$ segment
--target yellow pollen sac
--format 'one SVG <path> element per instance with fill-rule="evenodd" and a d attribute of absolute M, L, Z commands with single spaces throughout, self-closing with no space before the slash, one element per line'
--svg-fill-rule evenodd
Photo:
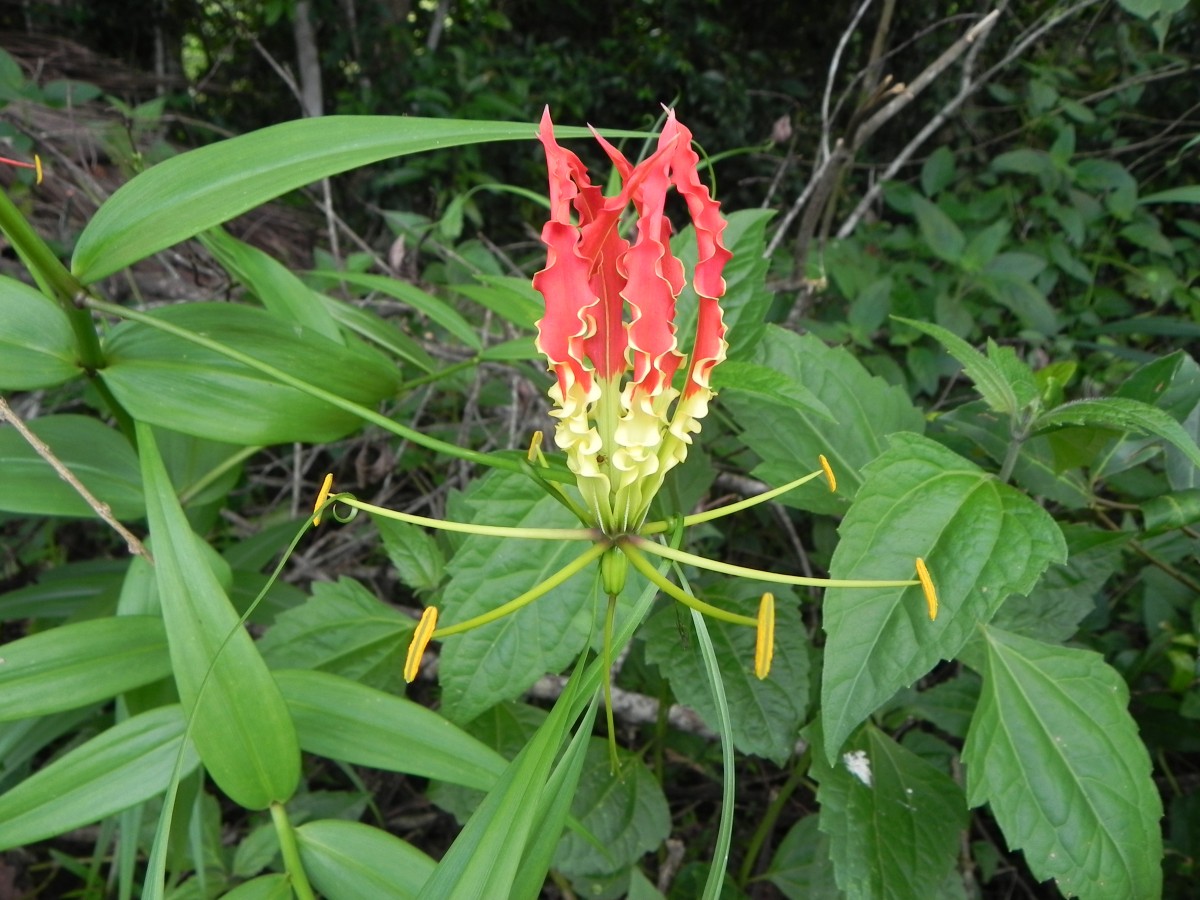
<path fill-rule="evenodd" d="M 436 628 L 438 613 L 436 607 L 430 606 L 425 609 L 415 629 L 407 654 L 403 675 L 406 683 L 411 683 L 416 679 L 422 658 Z"/>
<path fill-rule="evenodd" d="M 916 558 L 916 572 L 926 599 L 930 619 L 935 621 L 938 611 L 938 599 L 935 586 L 923 559 Z"/>
<path fill-rule="evenodd" d="M 319 526 L 321 519 L 321 514 L 320 510 L 330 495 L 333 481 L 333 477 L 332 473 L 328 473 L 325 478 L 319 492 L 314 505 L 314 515 L 312 520 L 313 526 Z"/>
<path fill-rule="evenodd" d="M 836 477 L 832 468 L 825 456 L 822 453 L 819 457 L 820 464 L 828 482 L 831 493 L 835 493 L 837 489 Z"/>
<path fill-rule="evenodd" d="M 760 604 L 757 619 L 757 624 L 755 658 L 755 675 L 761 680 L 766 678 L 769 673 L 774 650 L 775 612 L 775 600 L 772 593 L 768 592 L 763 594 Z"/>

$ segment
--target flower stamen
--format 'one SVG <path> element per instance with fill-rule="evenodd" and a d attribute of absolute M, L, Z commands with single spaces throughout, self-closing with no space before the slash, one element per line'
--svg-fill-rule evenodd
<path fill-rule="evenodd" d="M 774 651 L 775 611 L 775 599 L 772 593 L 766 591 L 761 598 L 757 620 L 755 659 L 755 674 L 758 679 L 763 680 L 768 676 Z"/>
<path fill-rule="evenodd" d="M 937 592 L 924 560 L 918 557 L 916 561 L 916 572 L 926 599 L 930 620 L 936 620 L 939 606 Z"/>
<path fill-rule="evenodd" d="M 322 514 L 322 507 L 328 499 L 330 495 L 333 481 L 333 477 L 332 473 L 328 473 L 325 478 L 317 496 L 313 509 L 314 514 L 312 520 L 313 527 L 320 525 Z"/>
<path fill-rule="evenodd" d="M 423 656 L 436 628 L 438 612 L 436 607 L 430 606 L 425 609 L 416 627 L 408 649 L 403 675 L 406 683 L 411 683 L 416 679 Z"/>
<path fill-rule="evenodd" d="M 836 477 L 834 472 L 826 457 L 822 454 L 818 456 L 820 464 L 829 484 L 830 493 L 836 493 L 837 487 Z"/>

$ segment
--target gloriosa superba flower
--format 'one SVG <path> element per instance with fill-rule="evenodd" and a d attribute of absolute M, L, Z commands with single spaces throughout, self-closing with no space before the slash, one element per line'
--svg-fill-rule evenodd
<path fill-rule="evenodd" d="M 697 171 L 699 158 L 691 146 L 692 135 L 669 110 L 654 153 L 635 166 L 597 133 L 596 138 L 623 179 L 618 194 L 605 198 L 577 156 L 556 143 L 548 109 L 538 130 L 550 173 L 550 218 L 541 231 L 548 251 L 547 266 L 533 277 L 533 285 L 545 297 L 545 315 L 538 323 L 537 348 L 547 359 L 557 380 L 549 392 L 557 407 L 550 414 L 558 419 L 555 435 L 595 524 L 610 536 L 637 531 L 668 471 L 683 460 L 712 398 L 710 373 L 725 357 L 727 347 L 719 298 L 726 292 L 722 272 L 731 255 L 721 240 L 726 223 Z M 691 282 L 698 304 L 695 333 L 689 358 L 680 351 L 676 327 L 676 303 L 686 283 L 683 263 L 671 253 L 672 226 L 664 211 L 671 186 L 686 202 L 696 237 L 697 259 Z M 631 242 L 620 233 L 621 218 L 631 205 L 636 213 L 636 236 Z M 682 390 L 673 384 L 682 368 Z"/>
<path fill-rule="evenodd" d="M 533 279 L 546 301 L 545 314 L 538 324 L 537 347 L 545 356 L 556 379 L 548 392 L 555 405 L 556 443 L 565 453 L 583 504 L 576 502 L 531 463 L 544 462 L 538 432 L 529 453 L 531 477 L 577 513 L 583 529 L 539 529 L 447 522 L 376 507 L 345 493 L 331 494 L 332 477 L 328 475 L 314 506 L 313 526 L 333 502 L 426 527 L 516 539 L 577 540 L 593 544 L 583 554 L 520 596 L 470 620 L 438 627 L 438 609 L 428 606 L 413 634 L 404 671 L 406 681 L 414 681 L 427 644 L 492 622 L 532 602 L 598 561 L 603 589 L 609 596 L 609 627 L 628 563 L 662 592 L 701 613 L 756 629 L 755 674 L 767 678 L 774 649 L 774 595 L 764 593 L 756 619 L 711 606 L 673 583 L 650 562 L 648 556 L 758 581 L 825 587 L 922 587 L 931 620 L 937 616 L 937 595 L 924 561 L 916 559 L 916 579 L 889 581 L 839 580 L 778 574 L 709 560 L 662 544 L 658 538 L 676 526 L 689 526 L 739 512 L 823 475 L 836 491 L 834 474 L 823 455 L 816 470 L 767 493 L 670 522 L 645 520 L 666 473 L 683 461 L 713 396 L 710 373 L 726 356 L 725 328 L 719 301 L 726 289 L 722 273 L 730 254 L 721 241 L 725 225 L 717 204 L 700 180 L 690 133 L 669 110 L 655 150 L 636 166 L 593 131 L 623 181 L 618 194 L 606 198 L 577 156 L 556 143 L 548 109 L 538 130 L 550 173 L 550 217 L 541 234 L 548 251 L 546 266 Z M 671 187 L 685 200 L 697 239 L 697 261 L 690 280 L 698 305 L 690 355 L 682 354 L 676 332 L 676 305 L 687 281 L 682 262 L 670 252 L 671 223 L 664 212 Z M 633 240 L 621 236 L 622 219 L 630 207 L 637 216 Z"/>

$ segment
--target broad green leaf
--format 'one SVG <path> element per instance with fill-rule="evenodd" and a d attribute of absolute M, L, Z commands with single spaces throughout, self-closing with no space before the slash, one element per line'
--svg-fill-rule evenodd
<path fill-rule="evenodd" d="M 1070 402 L 1042 414 L 1032 426 L 1038 432 L 1062 425 L 1072 425 L 1105 428 L 1121 431 L 1153 435 L 1169 442 L 1185 455 L 1195 466 L 1200 467 L 1200 447 L 1175 419 L 1157 407 L 1122 397 L 1105 397 Z"/>
<path fill-rule="evenodd" d="M 1194 488 L 1160 495 L 1142 503 L 1141 508 L 1144 521 L 1143 531 L 1148 534 L 1156 534 L 1189 526 L 1200 520 L 1200 489 Z"/>
<path fill-rule="evenodd" d="M 360 426 L 359 418 L 208 348 L 140 323 L 124 323 L 113 330 L 107 345 L 109 363 L 100 376 L 130 414 L 142 421 L 210 439 L 248 445 L 297 441 L 320 442 L 335 440 Z M 380 354 L 363 347 L 343 347 L 321 336 L 287 324 L 264 310 L 230 304 L 197 303 L 161 308 L 152 315 L 169 324 L 203 336 L 349 400 L 371 407 L 394 393 L 400 383 L 393 366 Z"/>
<path fill-rule="evenodd" d="M 1033 875 L 1040 880 L 1053 878 L 1064 895 L 1089 898 L 1159 897 L 1162 885 L 1161 799 L 1152 777 L 1150 758 L 1127 708 L 1129 696 L 1126 683 L 1097 653 L 1043 643 L 982 625 L 985 658 L 983 691 L 963 753 L 970 806 L 988 803 L 1012 849 L 1023 849 Z"/>
<path fill-rule="evenodd" d="M 975 276 L 973 281 L 994 300 L 1009 309 L 1025 327 L 1047 335 L 1053 335 L 1060 330 L 1061 324 L 1055 310 L 1043 292 L 1028 278 L 995 270 L 1003 267 L 999 264 L 1007 258 L 1018 254 L 1005 254 L 999 256 L 988 267 L 986 271 Z"/>
<path fill-rule="evenodd" d="M 253 294 L 280 322 L 296 324 L 341 345 L 345 342 L 336 322 L 320 296 L 313 291 L 288 268 L 261 250 L 238 240 L 221 228 L 214 228 L 201 236 L 202 243 L 224 269 Z"/>
<path fill-rule="evenodd" d="M 597 570 L 588 569 L 512 615 L 447 639 L 440 650 L 439 677 L 445 714 L 458 723 L 467 722 L 492 705 L 519 695 L 544 674 L 563 670 L 588 643 L 595 618 Z M 478 616 L 528 591 L 581 554 L 588 546 L 585 542 L 524 540 L 468 535 L 445 567 L 450 579 L 439 603 L 439 622 L 449 625 Z M 478 523 L 555 528 L 579 527 L 579 522 L 525 475 L 497 471 L 474 483 L 469 492 L 457 501 L 449 517 Z"/>
<path fill-rule="evenodd" d="M 136 455 L 127 440 L 116 430 L 91 417 L 75 415 L 50 415 L 27 422 L 31 431 L 47 444 L 56 456 L 99 501 L 107 503 L 116 519 L 141 519 L 145 510 Z M 4 471 L 4 488 L 0 492 L 0 510 L 22 514 L 49 516 L 96 517 L 95 513 L 83 499 L 25 440 L 14 428 L 0 425 L 0 471 Z"/>
<path fill-rule="evenodd" d="M 828 763 L 821 753 L 813 753 L 811 775 L 818 781 L 819 829 L 830 837 L 830 852 L 837 884 L 850 900 L 883 900 L 933 896 L 936 886 L 955 868 L 962 830 L 967 826 L 967 809 L 961 788 L 949 776 L 903 747 L 874 727 L 868 727 L 846 746 L 844 754 Z M 820 744 L 820 728 L 813 728 L 814 742 Z"/>
<path fill-rule="evenodd" d="M 1065 540 L 1052 518 L 1037 504 L 945 448 L 916 434 L 893 435 L 890 448 L 865 470 L 868 478 L 839 528 L 840 541 L 830 563 L 830 576 L 837 579 L 911 579 L 916 557 L 924 558 L 937 588 L 941 606 L 936 620 L 930 621 L 921 588 L 828 588 L 824 602 L 824 628 L 827 633 L 822 684 L 822 704 L 827 757 L 832 760 L 849 733 L 896 692 L 927 673 L 941 659 L 953 659 L 973 634 L 978 622 L 988 622 L 1008 595 L 1029 593 L 1048 564 L 1065 559 Z"/>
<path fill-rule="evenodd" d="M 319 670 L 343 676 L 382 690 L 401 689 L 404 660 L 416 622 L 385 604 L 355 580 L 344 577 L 335 582 L 314 582 L 310 599 L 299 607 L 281 613 L 259 644 L 259 652 L 271 668 L 299 668 Z"/>
<path fill-rule="evenodd" d="M 31 390 L 55 386 L 83 374 L 75 360 L 74 334 L 66 314 L 57 304 L 33 288 L 7 277 L 0 277 L 0 390 Z"/>
<path fill-rule="evenodd" d="M 1068 640 L 1075 634 L 1081 620 L 1096 609 L 1104 584 L 1121 569 L 1121 558 L 1130 538 L 1126 532 L 1100 531 L 1069 523 L 1061 526 L 1067 542 L 1069 556 L 1065 563 L 1052 565 L 1041 580 L 1027 596 L 1013 595 L 1001 607 L 991 622 L 998 627 L 1031 638 L 1057 643 Z"/>
<path fill-rule="evenodd" d="M 287 801 L 298 785 L 300 757 L 294 727 L 278 688 L 200 548 L 202 544 L 189 525 L 162 464 L 150 427 L 138 422 L 137 437 L 141 458 L 158 588 L 176 684 L 185 709 L 194 721 L 191 737 L 214 781 L 232 800 L 250 809 L 265 809 L 270 803 Z"/>
<path fill-rule="evenodd" d="M 407 282 L 386 276 L 336 271 L 313 271 L 308 273 L 308 277 L 336 284 L 340 282 L 387 295 L 403 302 L 444 329 L 472 350 L 477 351 L 482 350 L 482 344 L 475 328 L 471 325 L 447 302 Z"/>
<path fill-rule="evenodd" d="M 846 348 L 828 347 L 813 335 L 802 336 L 769 325 L 754 361 L 771 379 L 782 380 L 802 396 L 813 395 L 834 418 L 832 422 L 807 405 L 786 404 L 759 394 L 740 391 L 736 380 L 725 380 L 720 367 L 715 372 L 721 393 L 717 403 L 730 411 L 743 431 L 743 441 L 762 461 L 752 473 L 772 485 L 784 484 L 818 467 L 818 455 L 825 454 L 838 477 L 838 494 L 832 495 L 823 483 L 810 483 L 780 498 L 783 503 L 821 513 L 842 513 L 863 481 L 859 469 L 883 451 L 886 436 L 897 431 L 924 431 L 924 419 L 903 390 L 871 375 Z"/>
<path fill-rule="evenodd" d="M 1019 149 L 1000 154 L 991 161 L 991 167 L 994 171 L 1045 176 L 1051 176 L 1055 170 L 1054 163 L 1046 152 L 1033 149 Z"/>
<path fill-rule="evenodd" d="M 339 820 L 318 820 L 299 826 L 296 833 L 302 864 L 315 888 L 330 900 L 360 900 L 370 898 L 405 900 L 415 897 L 435 869 L 435 862 L 419 849 L 389 833 L 362 823 Z"/>
<path fill-rule="evenodd" d="M 765 877 L 780 890 L 788 900 L 842 900 L 843 896 L 836 883 L 830 851 L 830 838 L 818 830 L 818 815 L 806 815 L 793 825 L 778 846 Z"/>
<path fill-rule="evenodd" d="M 954 155 L 947 146 L 942 145 L 929 155 L 922 167 L 920 178 L 921 190 L 925 197 L 932 198 L 953 182 L 956 176 L 956 167 Z"/>
<path fill-rule="evenodd" d="M 283 670 L 273 673 L 294 720 L 301 747 L 308 752 L 356 765 L 406 773 L 485 790 L 492 788 L 507 763 L 503 757 L 438 714 L 415 703 L 328 673 L 300 670 Z"/>
<path fill-rule="evenodd" d="M 738 210 L 729 214 L 723 238 L 724 244 L 734 254 L 722 273 L 726 283 L 726 291 L 721 300 L 724 321 L 728 329 L 729 355 L 731 359 L 748 359 L 761 337 L 774 295 L 765 286 L 768 261 L 764 256 L 766 226 L 774 214 L 770 209 Z M 689 352 L 695 332 L 698 303 L 690 281 L 698 257 L 694 227 L 688 225 L 672 241 L 672 250 L 684 265 L 689 278 L 679 298 L 675 322 L 682 352 Z"/>
<path fill-rule="evenodd" d="M 918 195 L 913 195 L 911 199 L 913 213 L 916 218 L 922 236 L 930 251 L 941 260 L 957 266 L 961 263 L 966 243 L 964 235 L 954 222 L 936 205 Z"/>
<path fill-rule="evenodd" d="M 569 831 L 564 834 L 554 855 L 554 868 L 574 877 L 607 875 L 628 868 L 645 854 L 657 848 L 670 833 L 670 813 L 662 786 L 636 755 L 619 751 L 620 771 L 615 776 L 611 770 L 606 740 L 595 738 L 588 741 L 581 774 L 569 808 L 582 827 L 581 832 Z"/>
<path fill-rule="evenodd" d="M 392 157 L 431 150 L 491 141 L 536 139 L 535 124 L 384 116 L 326 116 L 283 123 L 180 154 L 142 173 L 114 193 L 93 216 L 76 242 L 71 271 L 87 285 L 290 191 L 334 174 Z M 555 126 L 558 138 L 591 136 L 587 129 Z M 604 131 L 610 137 L 646 137 L 641 132 Z"/>
<path fill-rule="evenodd" d="M 0 720 L 44 715 L 91 704 L 165 677 L 171 672 L 162 620 L 151 616 L 119 616 L 68 624 L 4 644 L 0 671 Z"/>
<path fill-rule="evenodd" d="M 82 727 L 91 725 L 99 719 L 101 705 L 97 705 L 39 717 L 0 723 L 0 757 L 4 762 L 4 769 L 0 774 L 0 795 L 28 775 L 33 762 L 47 748 L 66 734 L 79 734 Z"/>
<path fill-rule="evenodd" d="M 794 753 L 800 726 L 806 719 L 809 705 L 809 645 L 795 592 L 770 585 L 724 580 L 708 583 L 692 582 L 702 600 L 724 609 L 754 618 L 764 588 L 772 590 L 776 597 L 776 631 L 774 659 L 768 679 L 760 680 L 754 674 L 755 629 L 710 619 L 708 627 L 721 668 L 732 724 L 735 745 L 741 752 L 763 756 L 781 765 Z M 680 702 L 697 712 L 714 730 L 717 724 L 716 709 L 691 624 L 680 625 L 675 605 L 669 603 L 651 617 L 641 631 L 647 661 L 659 667 Z"/>
<path fill-rule="evenodd" d="M 418 592 L 434 590 L 441 582 L 445 571 L 445 559 L 435 539 L 427 532 L 415 525 L 380 516 L 373 516 L 372 520 L 379 531 L 387 554 L 397 571 L 402 582 Z"/>
<path fill-rule="evenodd" d="M 894 316 L 895 320 L 903 323 L 934 338 L 962 365 L 965 373 L 973 382 L 983 398 L 992 410 L 1006 416 L 1014 415 L 1019 406 L 1012 387 L 1004 376 L 1003 371 L 993 362 L 965 341 L 947 329 L 932 323 Z"/>
<path fill-rule="evenodd" d="M 1187 185 L 1151 194 L 1140 198 L 1138 202 L 1143 205 L 1159 203 L 1177 203 L 1200 204 L 1200 185 Z"/>
<path fill-rule="evenodd" d="M 0 850 L 28 844 L 92 823 L 155 796 L 167 787 L 179 757 L 186 724 L 178 706 L 161 707 L 126 720 L 76 747 L 0 797 Z M 197 766 L 198 759 L 190 744 L 183 749 L 181 771 L 185 775 Z"/>
<path fill-rule="evenodd" d="M 982 271 L 994 260 L 1008 237 L 1012 226 L 1008 220 L 1000 219 L 973 235 L 963 251 L 961 264 L 964 271 L 974 273 Z"/>

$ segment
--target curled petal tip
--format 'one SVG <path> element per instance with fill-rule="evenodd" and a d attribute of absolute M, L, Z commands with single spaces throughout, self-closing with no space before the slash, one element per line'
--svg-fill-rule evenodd
<path fill-rule="evenodd" d="M 916 558 L 916 572 L 926 599 L 930 620 L 936 620 L 939 606 L 937 592 L 923 558 Z"/>
<path fill-rule="evenodd" d="M 775 601 L 772 593 L 768 592 L 763 594 L 760 604 L 757 619 L 757 624 L 755 658 L 755 674 L 758 679 L 765 679 L 769 673 L 774 651 L 775 609 Z"/>
<path fill-rule="evenodd" d="M 313 509 L 314 513 L 312 521 L 314 526 L 319 526 L 321 519 L 321 511 L 322 507 L 330 496 L 333 480 L 333 473 L 327 473 L 320 489 Z"/>
<path fill-rule="evenodd" d="M 835 493 L 837 489 L 836 477 L 834 472 L 826 457 L 822 453 L 819 457 L 819 462 L 828 482 L 831 493 Z"/>
<path fill-rule="evenodd" d="M 416 627 L 408 649 L 403 675 L 406 683 L 411 683 L 416 679 L 423 656 L 436 628 L 438 615 L 437 607 L 431 606 L 425 609 Z"/>

